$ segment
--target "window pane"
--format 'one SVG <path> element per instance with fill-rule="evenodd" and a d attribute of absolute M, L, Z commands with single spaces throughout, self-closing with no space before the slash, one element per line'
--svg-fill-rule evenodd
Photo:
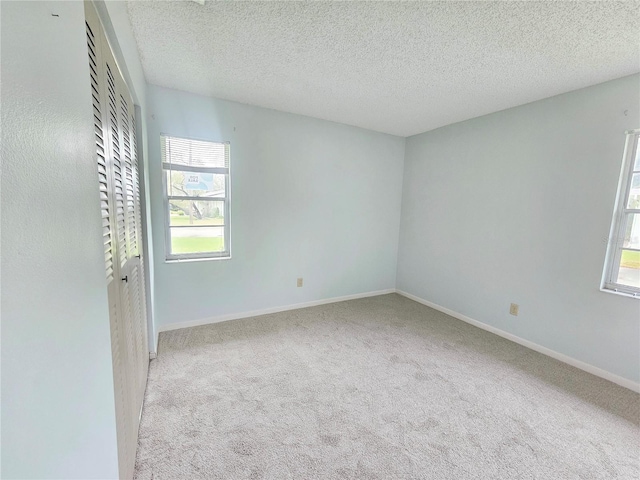
<path fill-rule="evenodd" d="M 640 288 L 640 252 L 627 250 L 623 250 L 622 253 L 618 275 L 616 283 L 629 286 Z"/>
<path fill-rule="evenodd" d="M 171 250 L 172 254 L 202 253 L 209 252 L 221 252 L 225 251 L 224 236 L 224 227 L 210 227 L 200 228 L 196 227 L 176 228 L 170 228 L 171 240 Z"/>
<path fill-rule="evenodd" d="M 626 224 L 624 237 L 623 242 L 623 248 L 627 248 L 640 249 L 640 214 L 626 214 Z"/>
<path fill-rule="evenodd" d="M 172 170 L 166 170 L 167 182 L 167 188 L 169 196 L 215 197 L 225 197 L 225 175 L 209 173 L 202 173 Z"/>
<path fill-rule="evenodd" d="M 162 137 L 162 156 L 163 160 L 174 165 L 183 165 L 220 168 L 228 168 L 229 164 L 229 143 L 223 143 L 211 142 L 172 137 Z"/>
<path fill-rule="evenodd" d="M 224 202 L 216 201 L 169 200 L 170 226 L 211 226 L 224 225 Z"/>
<path fill-rule="evenodd" d="M 632 175 L 631 185 L 629 193 L 629 196 L 627 204 L 627 208 L 632 209 L 640 209 L 640 173 L 636 173 Z"/>
<path fill-rule="evenodd" d="M 640 171 L 640 146 L 636 143 L 635 160 L 634 164 L 633 171 Z M 640 143 L 640 139 L 638 139 L 639 144 Z"/>

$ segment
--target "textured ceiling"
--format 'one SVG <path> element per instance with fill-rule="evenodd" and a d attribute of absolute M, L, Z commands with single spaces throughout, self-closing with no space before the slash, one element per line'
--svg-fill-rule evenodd
<path fill-rule="evenodd" d="M 204 7 L 192 1 L 131 1 L 127 5 L 148 83 L 315 117 L 403 136 L 411 135 L 640 71 L 640 2 L 216 2 L 207 0 Z"/>

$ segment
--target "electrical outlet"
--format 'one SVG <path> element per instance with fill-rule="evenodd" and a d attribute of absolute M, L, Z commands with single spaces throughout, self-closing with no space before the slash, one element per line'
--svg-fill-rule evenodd
<path fill-rule="evenodd" d="M 517 316 L 519 312 L 519 305 L 517 304 L 511 303 L 510 306 L 509 313 L 512 315 Z"/>
<path fill-rule="evenodd" d="M 303 287 L 303 278 L 297 278 L 297 287 Z"/>

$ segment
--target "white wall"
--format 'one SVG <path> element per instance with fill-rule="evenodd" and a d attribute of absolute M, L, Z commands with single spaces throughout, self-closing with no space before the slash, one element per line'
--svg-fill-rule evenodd
<path fill-rule="evenodd" d="M 640 127 L 639 76 L 635 75 L 431 131 L 407 139 L 397 284 L 399 289 L 513 334 L 636 382 L 640 379 L 640 301 L 601 292 L 599 288 L 625 138 L 625 130 Z M 519 317 L 509 316 L 509 302 L 521 304 Z"/>
<path fill-rule="evenodd" d="M 156 319 L 159 326 L 229 314 L 366 292 L 395 288 L 404 147 L 405 139 L 325 121 L 195 95 L 149 85 L 149 128 L 150 186 L 156 269 Z M 231 141 L 232 216 L 231 223 L 232 260 L 165 263 L 164 223 L 160 157 L 160 133 L 218 141 Z M 296 277 L 304 277 L 304 287 L 296 288 Z"/>
<path fill-rule="evenodd" d="M 116 478 L 118 471 L 110 336 L 93 130 L 83 2 L 1 2 L 2 138 L 2 289 L 1 293 L 2 335 L 2 478 Z"/>

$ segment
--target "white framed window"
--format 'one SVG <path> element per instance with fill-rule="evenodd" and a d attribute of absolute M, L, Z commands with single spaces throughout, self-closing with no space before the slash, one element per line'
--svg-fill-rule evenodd
<path fill-rule="evenodd" d="M 163 173 L 164 201 L 166 224 L 166 257 L 168 261 L 196 259 L 230 258 L 230 142 L 215 142 L 161 135 L 161 152 Z"/>
<path fill-rule="evenodd" d="M 624 157 L 607 251 L 602 285 L 602 289 L 630 295 L 640 298 L 640 145 L 640 129 L 627 132 Z"/>

